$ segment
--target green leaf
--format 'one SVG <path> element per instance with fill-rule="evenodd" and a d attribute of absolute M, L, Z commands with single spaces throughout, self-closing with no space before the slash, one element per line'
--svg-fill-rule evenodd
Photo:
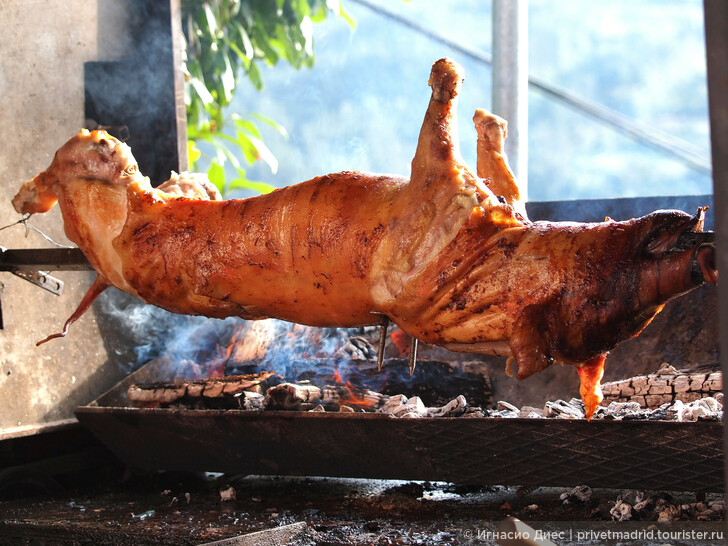
<path fill-rule="evenodd" d="M 271 170 L 272 174 L 276 174 L 278 169 L 278 162 L 276 157 L 264 143 L 263 141 L 253 136 L 249 136 L 248 140 L 255 149 L 259 159 L 265 162 Z"/>
<path fill-rule="evenodd" d="M 188 140 L 188 160 L 190 167 L 195 164 L 197 160 L 201 157 L 201 151 L 193 140 Z"/>
<path fill-rule="evenodd" d="M 263 84 L 262 77 L 256 63 L 252 61 L 249 67 L 247 73 L 249 79 L 257 90 L 260 91 L 263 89 Z"/>
<path fill-rule="evenodd" d="M 225 175 L 224 168 L 216 162 L 213 162 L 210 167 L 207 174 L 210 181 L 222 192 L 225 190 Z"/>
<path fill-rule="evenodd" d="M 241 118 L 237 118 L 233 120 L 237 126 L 242 130 L 256 137 L 261 138 L 260 133 L 258 129 L 251 121 Z"/>
<path fill-rule="evenodd" d="M 233 25 L 234 34 L 237 34 L 238 44 L 231 40 L 229 40 L 229 44 L 235 44 L 235 46 L 240 53 L 238 53 L 241 59 L 246 59 L 248 62 L 252 60 L 254 56 L 254 47 L 248 34 L 243 25 L 238 22 L 234 22 Z"/>
<path fill-rule="evenodd" d="M 194 90 L 197 95 L 204 105 L 208 105 L 214 102 L 214 98 L 210 92 L 202 81 L 195 77 L 191 77 L 188 82 Z"/>
<path fill-rule="evenodd" d="M 271 65 L 275 65 L 279 59 L 279 55 L 275 49 L 271 45 L 272 40 L 270 36 L 263 31 L 264 25 L 260 21 L 260 17 L 256 17 L 256 23 L 251 30 L 251 35 L 255 47 L 260 50 L 262 57 Z"/>
<path fill-rule="evenodd" d="M 203 5 L 203 11 L 205 20 L 209 34 L 213 38 L 217 35 L 218 29 L 217 23 L 211 7 L 209 3 L 205 2 Z"/>
<path fill-rule="evenodd" d="M 225 100 L 225 104 L 229 104 L 232 99 L 234 89 L 236 84 L 235 79 L 235 74 L 229 59 L 227 55 L 222 55 L 223 60 L 225 67 L 222 74 L 221 79 Z"/>
<path fill-rule="evenodd" d="M 239 189 L 248 189 L 256 191 L 262 194 L 270 193 L 272 191 L 276 189 L 275 186 L 262 182 L 249 180 L 242 177 L 231 181 L 228 186 L 228 190 Z"/>
<path fill-rule="evenodd" d="M 345 20 L 349 26 L 352 31 L 355 30 L 356 26 L 356 22 L 354 18 L 346 11 L 344 9 L 342 5 L 339 12 L 339 16 Z M 410 0 L 404 0 L 403 1 L 407 2 Z"/>
<path fill-rule="evenodd" d="M 304 43 L 303 50 L 308 57 L 313 57 L 313 24 L 311 20 L 308 16 L 305 16 L 302 21 L 299 28 L 304 39 Z"/>
<path fill-rule="evenodd" d="M 285 127 L 270 118 L 258 113 L 251 113 L 252 116 L 272 127 L 274 129 L 285 138 L 288 138 L 288 133 Z"/>

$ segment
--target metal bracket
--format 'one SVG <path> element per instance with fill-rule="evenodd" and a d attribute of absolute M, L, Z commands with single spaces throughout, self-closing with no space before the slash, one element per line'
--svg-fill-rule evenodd
<path fill-rule="evenodd" d="M 12 271 L 13 274 L 30 282 L 56 295 L 61 295 L 64 285 L 63 281 L 54 277 L 43 271 Z"/>

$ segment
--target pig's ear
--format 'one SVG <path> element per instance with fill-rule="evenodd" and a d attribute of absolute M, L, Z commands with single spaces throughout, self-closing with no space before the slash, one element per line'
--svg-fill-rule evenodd
<path fill-rule="evenodd" d="M 695 247 L 705 241 L 703 231 L 706 207 L 700 207 L 692 217 L 680 211 L 659 211 L 648 216 L 655 216 L 655 221 L 652 227 L 645 236 L 646 244 L 645 250 L 648 255 L 662 255 L 686 250 Z"/>
<path fill-rule="evenodd" d="M 525 307 L 519 316 L 514 325 L 510 340 L 510 347 L 518 367 L 516 377 L 521 380 L 549 366 L 554 362 L 551 351 L 547 320 L 546 316 L 548 311 L 547 306 L 540 304 L 533 304 Z"/>

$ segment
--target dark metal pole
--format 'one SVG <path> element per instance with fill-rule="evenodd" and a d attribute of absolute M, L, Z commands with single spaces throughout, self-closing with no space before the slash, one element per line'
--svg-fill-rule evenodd
<path fill-rule="evenodd" d="M 728 275 L 728 3 L 724 0 L 704 0 L 704 9 L 707 61 L 708 87 L 711 133 L 716 242 L 718 271 Z M 722 373 L 724 378 L 728 377 L 728 287 L 725 278 L 718 288 L 719 310 L 719 347 Z M 724 424 L 723 431 L 724 452 L 728 454 L 728 435 Z M 728 459 L 724 459 L 724 483 L 728 483 Z M 728 522 L 724 530 L 728 537 Z"/>

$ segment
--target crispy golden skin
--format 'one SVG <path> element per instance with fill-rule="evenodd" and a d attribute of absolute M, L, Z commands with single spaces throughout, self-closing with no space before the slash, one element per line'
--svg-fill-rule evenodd
<path fill-rule="evenodd" d="M 100 276 L 65 329 L 107 285 L 113 285 L 158 306 L 179 313 L 254 319 L 272 317 L 315 326 L 350 326 L 378 324 L 384 314 L 413 337 L 454 350 L 505 355 L 518 365 L 517 376 L 522 379 L 558 361 L 577 366 L 582 380 L 582 394 L 590 417 L 600 400 L 599 384 L 607 351 L 621 341 L 639 333 L 669 299 L 706 281 L 717 282 L 712 246 L 695 234 L 702 231 L 704 209 L 693 216 L 677 211 L 661 211 L 625 222 L 579 223 L 529 222 L 517 183 L 501 150 L 506 133 L 505 121 L 479 109 L 474 116 L 478 138 L 477 176 L 465 166 L 458 151 L 454 112 L 462 73 L 456 64 L 444 58 L 433 65 L 430 81 L 433 90 L 408 179 L 354 172 L 334 173 L 250 199 L 224 201 L 203 177 L 184 173 L 154 190 L 138 170 L 130 149 L 102 131 L 82 131 L 58 151 L 50 168 L 24 184 L 12 203 L 20 214 L 46 212 L 59 200 L 67 236 L 79 245 Z"/>

